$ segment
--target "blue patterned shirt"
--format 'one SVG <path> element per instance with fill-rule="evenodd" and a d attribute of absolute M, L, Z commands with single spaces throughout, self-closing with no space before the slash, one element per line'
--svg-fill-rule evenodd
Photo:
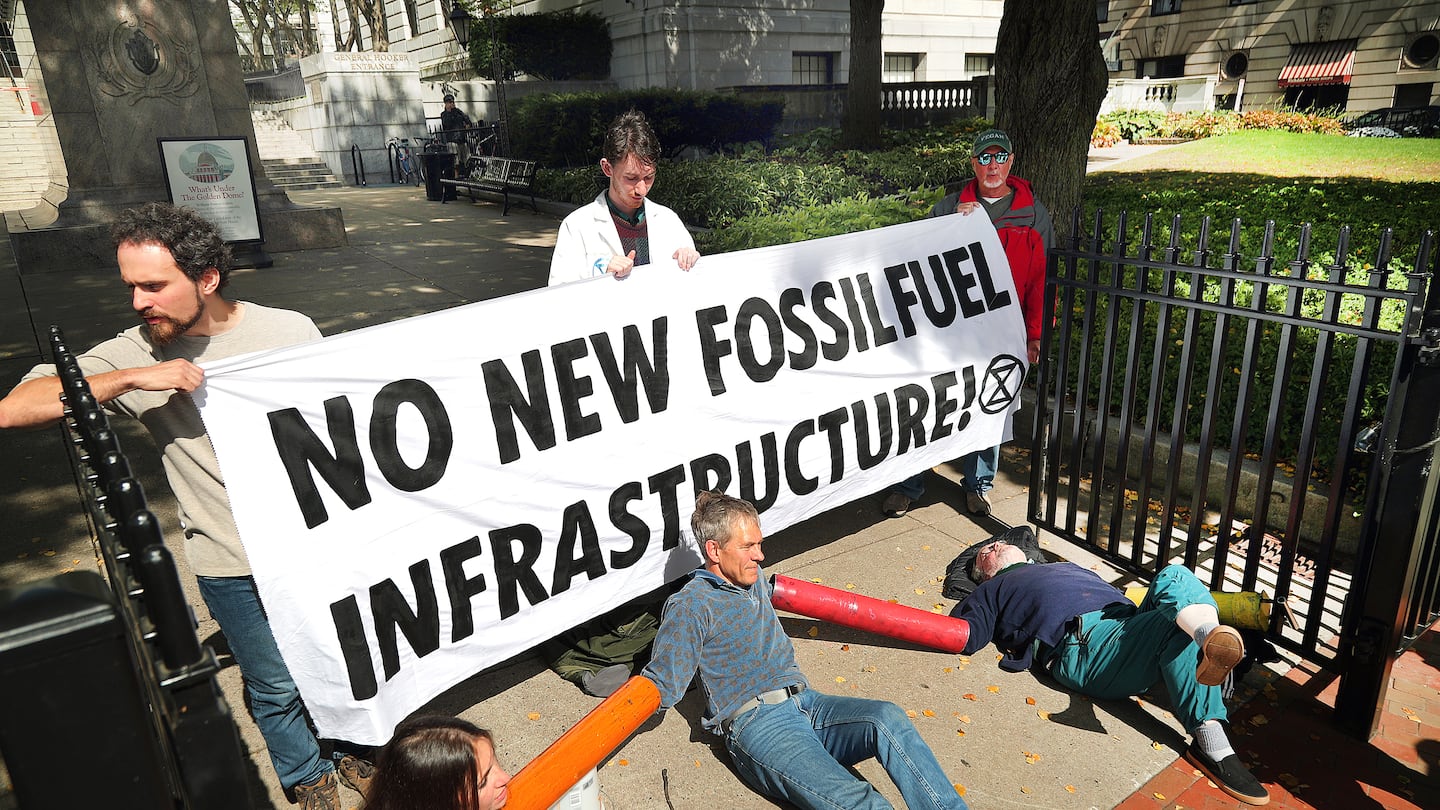
<path fill-rule="evenodd" d="M 668 709 L 681 699 L 698 670 L 707 701 L 707 711 L 702 726 L 719 735 L 719 723 L 745 703 L 763 692 L 808 682 L 796 663 L 793 645 L 783 629 L 771 603 L 771 587 L 762 569 L 755 584 L 743 590 L 702 568 L 695 571 L 689 582 L 666 602 L 650 662 L 642 673 L 659 687 L 662 709 Z"/>

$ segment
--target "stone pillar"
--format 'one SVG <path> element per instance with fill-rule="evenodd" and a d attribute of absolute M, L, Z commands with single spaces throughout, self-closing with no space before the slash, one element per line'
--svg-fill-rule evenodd
<path fill-rule="evenodd" d="M 113 266 L 114 256 L 104 229 L 121 209 L 167 197 L 157 142 L 158 137 L 244 136 L 248 142 L 267 251 L 280 251 L 345 244 L 345 235 L 339 209 L 299 207 L 267 179 L 260 163 L 226 0 L 32 0 L 26 7 L 46 91 L 63 155 L 64 177 L 51 177 L 52 191 L 40 206 L 5 217 L 21 273 Z"/>

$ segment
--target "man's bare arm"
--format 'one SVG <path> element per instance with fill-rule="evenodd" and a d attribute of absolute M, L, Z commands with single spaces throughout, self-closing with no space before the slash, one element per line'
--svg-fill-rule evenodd
<path fill-rule="evenodd" d="M 102 404 L 135 390 L 191 392 L 198 388 L 204 378 L 203 369 L 186 360 L 176 359 L 153 366 L 112 371 L 86 377 L 95 399 Z M 62 385 L 59 377 L 45 377 L 24 382 L 11 391 L 0 403 L 0 428 L 36 428 L 53 424 L 63 416 L 63 405 L 60 400 Z"/>

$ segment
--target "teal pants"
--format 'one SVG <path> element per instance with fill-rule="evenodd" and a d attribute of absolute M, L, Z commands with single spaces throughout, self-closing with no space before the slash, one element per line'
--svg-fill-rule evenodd
<path fill-rule="evenodd" d="M 1192 604 L 1216 605 L 1207 587 L 1184 566 L 1172 565 L 1163 569 L 1151 584 L 1147 596 L 1138 608 L 1126 602 L 1081 615 L 1078 633 L 1070 634 L 1057 646 L 1051 672 L 1058 682 L 1083 694 L 1102 699 L 1120 699 L 1141 694 L 1163 679 L 1172 698 L 1174 713 L 1187 731 L 1192 731 L 1206 720 L 1227 718 L 1220 687 L 1199 685 L 1195 677 L 1199 653 L 1198 645 L 1174 624 L 1178 611 Z"/>

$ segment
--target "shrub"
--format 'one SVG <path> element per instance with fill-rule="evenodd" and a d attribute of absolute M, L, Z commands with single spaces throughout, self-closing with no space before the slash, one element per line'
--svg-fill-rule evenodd
<path fill-rule="evenodd" d="M 494 25 L 500 76 L 507 80 L 521 74 L 551 80 L 608 78 L 612 47 L 608 23 L 596 13 L 545 12 L 536 14 L 492 15 L 476 23 L 469 46 L 472 66 L 482 78 L 496 79 L 489 26 Z"/>
<path fill-rule="evenodd" d="M 944 192 L 938 189 L 912 191 L 906 194 L 878 199 L 867 198 L 862 195 L 819 205 L 795 208 L 780 213 L 751 215 L 738 219 L 726 228 L 697 235 L 697 245 L 702 253 L 718 253 L 794 242 L 898 224 L 923 218 Z"/>
<path fill-rule="evenodd" d="M 1099 120 L 1111 122 L 1119 129 L 1121 138 L 1131 140 L 1156 136 L 1165 119 L 1165 113 L 1155 110 L 1121 109 L 1101 116 Z"/>
<path fill-rule="evenodd" d="M 1239 130 L 1242 124 L 1240 115 L 1227 111 L 1195 111 L 1186 113 L 1172 113 L 1167 116 L 1161 127 L 1159 134 L 1164 137 L 1195 139 L 1229 134 Z"/>
<path fill-rule="evenodd" d="M 1098 119 L 1092 132 L 1091 143 L 1092 147 L 1108 147 L 1113 146 L 1121 140 L 1120 129 L 1114 122 Z"/>
<path fill-rule="evenodd" d="M 601 93 L 538 94 L 520 99 L 510 107 L 512 149 L 517 156 L 538 161 L 549 167 L 583 166 L 598 163 L 607 126 L 619 114 L 633 107 L 646 114 L 663 147 L 672 155 L 692 146 L 714 152 L 752 142 L 769 143 L 783 113 L 783 100 L 675 90 L 649 89 Z"/>

